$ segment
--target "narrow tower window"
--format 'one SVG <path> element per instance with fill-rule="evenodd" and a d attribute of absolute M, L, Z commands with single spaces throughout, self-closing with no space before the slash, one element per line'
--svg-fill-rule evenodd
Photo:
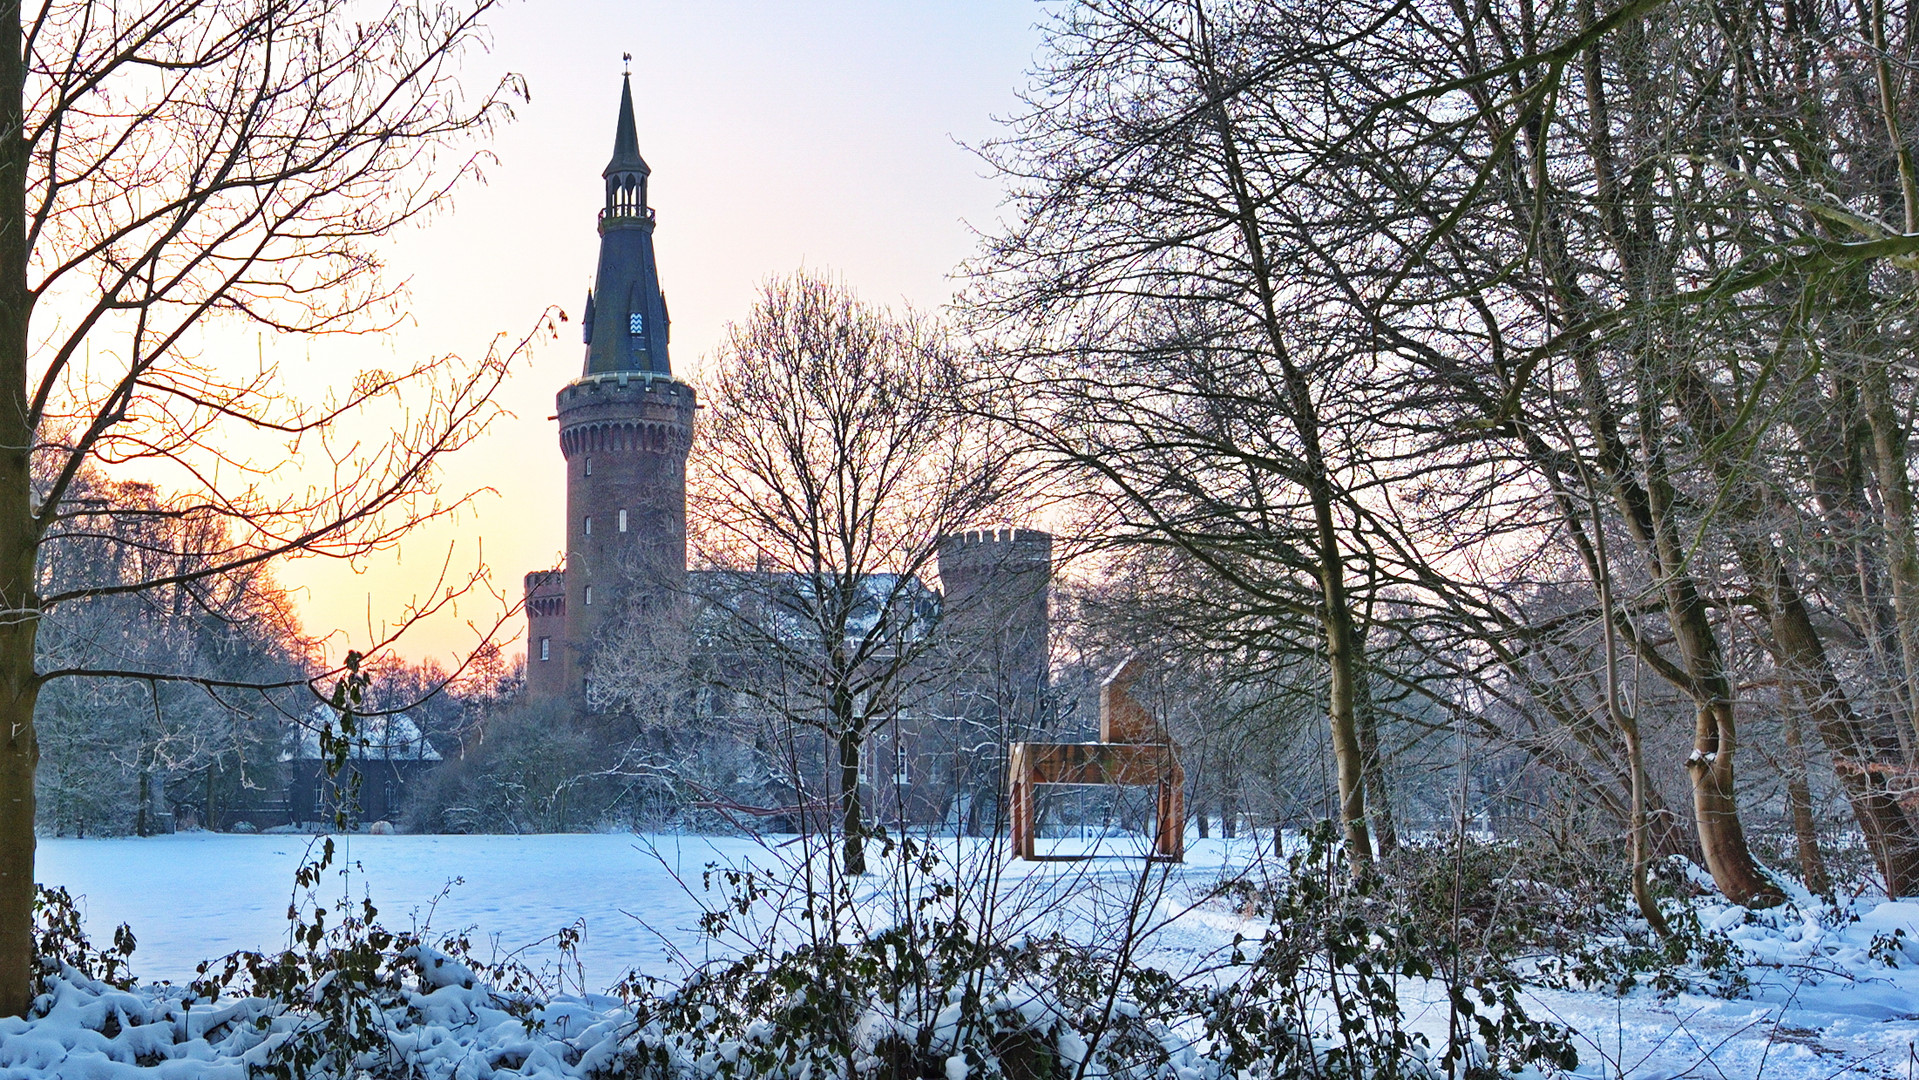
<path fill-rule="evenodd" d="M 584 458 L 584 475 L 590 477 L 592 474 L 592 457 L 588 456 Z"/>
<path fill-rule="evenodd" d="M 584 534 L 588 536 L 592 536 L 592 517 L 588 514 L 584 519 Z"/>
<path fill-rule="evenodd" d="M 623 508 L 618 511 L 617 520 L 617 528 L 620 533 L 624 533 L 628 531 L 628 511 Z"/>
<path fill-rule="evenodd" d="M 540 639 L 539 652 L 539 660 L 543 662 L 550 660 L 550 637 L 543 637 Z"/>
<path fill-rule="evenodd" d="M 584 587 L 584 602 L 587 607 L 593 605 L 593 587 L 590 585 Z"/>

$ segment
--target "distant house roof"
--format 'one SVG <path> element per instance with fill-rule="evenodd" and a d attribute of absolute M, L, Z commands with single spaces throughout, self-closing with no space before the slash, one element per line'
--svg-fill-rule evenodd
<path fill-rule="evenodd" d="M 352 758 L 356 760 L 421 761 L 440 761 L 441 755 L 405 713 L 355 717 L 356 735 Z M 283 761 L 320 759 L 320 731 L 328 726 L 337 731 L 337 719 L 329 708 L 317 705 L 294 731 L 290 748 L 281 755 Z"/>

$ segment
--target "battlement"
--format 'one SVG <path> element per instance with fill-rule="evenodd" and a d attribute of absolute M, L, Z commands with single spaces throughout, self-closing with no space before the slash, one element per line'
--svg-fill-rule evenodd
<path fill-rule="evenodd" d="M 946 536 L 940 542 L 941 549 L 962 549 L 986 545 L 1027 544 L 1043 545 L 1050 553 L 1052 541 L 1052 534 L 1039 530 L 1016 528 L 995 528 L 991 529 L 968 530 Z"/>
<path fill-rule="evenodd" d="M 622 396 L 630 393 L 641 394 L 657 394 L 669 397 L 683 397 L 690 401 L 694 395 L 693 387 L 665 373 L 646 371 L 626 371 L 622 370 L 583 375 L 564 386 L 557 396 L 558 404 L 564 407 L 570 402 L 580 399 L 591 399 L 603 395 Z"/>
<path fill-rule="evenodd" d="M 528 572 L 524 577 L 525 608 L 530 620 L 535 620 L 563 617 L 565 612 L 565 571 L 561 569 Z"/>
<path fill-rule="evenodd" d="M 620 371 L 585 376 L 566 385 L 556 397 L 562 453 L 569 458 L 580 451 L 597 452 L 644 451 L 684 454 L 690 446 L 696 402 L 693 387 L 659 373 Z"/>
<path fill-rule="evenodd" d="M 940 577 L 949 589 L 987 577 L 1005 574 L 1050 576 L 1052 560 L 1052 535 L 1040 530 L 1006 528 L 971 530 L 946 536 L 938 546 L 938 562 Z"/>

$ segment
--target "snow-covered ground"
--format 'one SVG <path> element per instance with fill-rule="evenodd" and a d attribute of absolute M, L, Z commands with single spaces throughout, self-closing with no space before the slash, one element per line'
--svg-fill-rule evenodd
<path fill-rule="evenodd" d="M 1919 1077 L 1919 948 L 1895 941 L 1919 942 L 1919 902 L 1862 906 L 1860 920 L 1835 927 L 1811 918 L 1771 915 L 1748 921 L 1737 908 L 1714 915 L 1748 953 L 1753 993 L 1733 1000 L 1690 994 L 1663 1001 L 1645 989 L 1622 998 L 1599 992 L 1535 991 L 1528 1007 L 1576 1031 L 1585 1077 L 1820 1080 L 1840 1076 Z M 797 848 L 771 852 L 748 840 L 673 836 L 564 835 L 524 837 L 354 836 L 341 855 L 355 867 L 347 887 L 374 897 L 386 925 L 403 928 L 430 917 L 436 931 L 467 928 L 509 952 L 579 921 L 586 927 L 581 953 L 588 987 L 608 985 L 630 968 L 668 978 L 712 954 L 697 931 L 701 874 L 708 864 L 755 865 L 785 875 Z M 303 837 L 194 834 L 142 840 L 43 840 L 38 877 L 82 896 L 92 933 L 103 940 L 123 921 L 140 937 L 134 972 L 145 980 L 189 978 L 197 961 L 241 949 L 272 949 L 283 943 L 292 871 L 307 849 Z M 1197 967 L 1256 925 L 1219 906 L 1188 907 L 1192 892 L 1247 864 L 1252 844 L 1197 840 L 1153 906 L 1161 922 L 1146 958 L 1165 967 Z M 1144 864 L 1134 858 L 1072 863 L 1010 864 L 996 887 L 1007 896 L 1006 917 L 1020 918 L 1020 898 L 1068 897 L 1071 917 L 1102 926 L 1128 904 Z M 57 1047 L 26 1062 L 27 1031 L 0 1022 L 0 1077 L 59 1075 Z M 972 842 L 947 842 L 950 859 L 977 864 L 991 853 Z M 1444 1031 L 1444 1000 L 1433 993 L 1415 1023 Z M 74 1009 L 99 1008 L 97 999 L 75 998 Z M 1407 987 L 1409 1004 L 1421 1001 L 1421 987 Z M 552 1075 L 575 1075 L 563 1062 Z"/>
<path fill-rule="evenodd" d="M 705 867 L 757 865 L 783 875 L 799 854 L 791 843 L 771 849 L 750 839 L 672 835 L 557 834 L 530 836 L 355 835 L 345 839 L 335 864 L 352 868 L 348 877 L 333 876 L 325 895 L 337 897 L 342 886 L 374 899 L 384 926 L 404 930 L 429 922 L 435 933 L 474 928 L 476 941 L 497 942 L 501 954 L 533 946 L 528 960 L 552 959 L 553 953 L 534 944 L 577 922 L 585 923 L 579 955 L 589 988 L 609 987 L 630 969 L 662 978 L 681 975 L 684 963 L 712 959 L 712 944 L 696 931 L 704 903 L 721 903 L 721 891 L 701 895 Z M 41 839 L 35 876 L 44 885 L 65 887 L 79 900 L 91 934 L 104 942 L 121 922 L 132 927 L 139 941 L 133 969 L 142 980 L 186 982 L 200 961 L 242 950 L 272 951 L 285 945 L 294 870 L 309 854 L 306 836 L 193 833 L 141 839 Z M 1127 901 L 1141 862 L 1117 856 L 1082 862 L 1011 863 L 1002 887 L 1016 893 L 1073 892 L 1088 906 L 1107 896 L 1110 907 Z M 1253 854 L 1250 841 L 1194 842 L 1177 878 L 1210 883 Z M 1210 932 L 1193 937 L 1184 924 L 1161 935 L 1167 949 L 1202 948 L 1231 937 Z M 1124 837 L 1101 846 L 1091 841 L 1070 845 L 1076 850 L 1127 851 L 1135 842 Z M 990 854 L 982 842 L 963 841 L 958 857 L 976 862 Z"/>
<path fill-rule="evenodd" d="M 591 986 L 609 986 L 630 966 L 661 977 L 676 972 L 667 946 L 698 951 L 698 905 L 673 877 L 677 872 L 696 890 L 705 864 L 749 859 L 758 848 L 748 842 L 726 838 L 602 835 L 481 836 L 355 835 L 347 838 L 335 863 L 354 866 L 343 885 L 375 900 L 383 924 L 402 930 L 427 921 L 439 932 L 472 927 L 507 951 L 526 947 L 581 919 L 587 927 L 580 954 Z M 200 961 L 244 949 L 271 951 L 285 945 L 294 870 L 308 854 L 305 836 L 193 833 L 143 839 L 42 839 L 38 848 L 36 877 L 44 884 L 66 886 L 81 902 L 91 933 L 104 940 L 119 923 L 130 924 L 138 939 L 134 973 L 143 979 L 185 981 Z"/>

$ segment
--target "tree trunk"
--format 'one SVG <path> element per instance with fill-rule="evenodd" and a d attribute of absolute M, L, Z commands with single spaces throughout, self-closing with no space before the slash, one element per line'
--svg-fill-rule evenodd
<path fill-rule="evenodd" d="M 1323 618 L 1329 671 L 1329 719 L 1336 767 L 1340 822 L 1350 864 L 1356 876 L 1365 873 L 1373 863 L 1373 850 L 1367 820 L 1364 777 L 1364 753 L 1354 716 L 1355 673 L 1354 652 L 1357 648 L 1340 569 L 1336 565 L 1321 570 L 1326 593 Z"/>
<path fill-rule="evenodd" d="M 1259 207 L 1241 159 L 1238 138 L 1203 17 L 1199 20 L 1201 77 L 1208 91 L 1226 178 L 1234 199 L 1230 219 L 1245 249 L 1252 288 L 1258 302 L 1258 323 L 1283 384 L 1287 417 L 1298 438 L 1302 466 L 1298 480 L 1309 496 L 1314 520 L 1311 544 L 1321 586 L 1320 604 L 1328 667 L 1328 713 L 1335 759 L 1342 833 L 1353 875 L 1364 875 L 1373 865 L 1374 852 L 1366 814 L 1364 756 L 1356 715 L 1360 676 L 1364 670 L 1362 641 L 1357 631 L 1344 574 L 1344 558 L 1335 511 L 1336 486 L 1323 451 L 1321 418 L 1306 376 L 1295 363 L 1278 306 L 1278 273 L 1268 258 Z"/>
<path fill-rule="evenodd" d="M 31 1001 L 33 957 L 32 913 L 35 894 L 35 774 L 39 755 L 33 717 L 39 686 L 35 671 L 38 606 L 34 578 L 37 531 L 31 494 L 29 408 L 26 395 L 30 296 L 27 289 L 26 205 L 26 144 L 22 137 L 25 70 L 22 55 L 21 5 L 15 0 L 0 0 L 0 394 L 6 399 L 0 406 L 0 610 L 7 614 L 0 622 L 0 1016 L 24 1015 Z"/>
<path fill-rule="evenodd" d="M 860 794 L 859 770 L 861 747 L 858 732 L 848 727 L 839 732 L 838 747 L 841 823 L 843 842 L 843 863 L 845 874 L 861 875 L 866 872 L 863 841 L 863 817 Z"/>
<path fill-rule="evenodd" d="M 1648 454 L 1646 465 L 1653 481 L 1647 485 L 1648 506 L 1654 527 L 1652 539 L 1658 570 L 1664 577 L 1665 604 L 1686 672 L 1690 676 L 1696 709 L 1694 750 L 1685 764 L 1693 787 L 1695 818 L 1706 866 L 1723 893 L 1733 902 L 1750 907 L 1771 907 L 1783 901 L 1783 893 L 1757 868 L 1744 835 L 1735 794 L 1736 719 L 1732 695 L 1705 605 L 1685 568 L 1686 558 L 1671 521 L 1671 494 L 1656 454 Z"/>
<path fill-rule="evenodd" d="M 1862 404 L 1871 433 L 1870 445 L 1875 478 L 1879 489 L 1894 617 L 1905 678 L 1902 695 L 1906 714 L 1919 726 L 1919 539 L 1915 539 L 1913 519 L 1913 497 L 1906 461 L 1907 438 L 1892 407 L 1885 366 L 1868 359 L 1860 383 Z"/>
<path fill-rule="evenodd" d="M 31 626 L 0 629 L 0 734 L 11 733 L 0 740 L 0 1016 L 24 1016 L 31 1001 L 34 948 L 32 924 L 35 889 L 34 777 L 39 753 L 31 715 L 38 690 L 32 682 L 33 636 Z"/>
<path fill-rule="evenodd" d="M 1787 795 L 1803 882 L 1810 891 L 1823 895 L 1831 893 L 1831 882 L 1823 862 L 1816 825 L 1813 816 L 1798 704 L 1788 701 L 1784 710 L 1784 738 L 1787 755 L 1786 765 Z"/>
<path fill-rule="evenodd" d="M 1888 894 L 1895 898 L 1919 891 L 1919 831 L 1889 788 L 1883 766 L 1896 764 L 1902 755 L 1897 744 L 1879 745 L 1850 704 L 1783 554 L 1768 535 L 1767 499 L 1737 497 L 1725 513 L 1735 519 L 1734 551 L 1754 591 L 1765 597 L 1768 631 L 1765 642 L 1785 687 L 1789 740 L 1798 737 L 1796 710 L 1803 710 L 1812 718 L 1834 762 L 1835 771 L 1886 883 Z M 1694 426 L 1711 445 L 1722 445 L 1729 431 L 1708 382 L 1689 366 L 1680 366 L 1673 381 L 1676 396 Z M 1730 492 L 1751 485 L 1730 456 L 1719 454 L 1711 461 L 1715 473 Z M 1774 505 L 1774 518 L 1791 520 L 1792 509 Z M 1794 770 L 1803 785 L 1803 764 Z"/>
<path fill-rule="evenodd" d="M 1760 873 L 1745 839 L 1735 797 L 1734 752 L 1736 748 L 1732 702 L 1717 696 L 1697 703 L 1694 750 L 1686 764 L 1693 790 L 1695 815 L 1707 868 L 1724 894 L 1735 903 L 1750 907 L 1771 907 L 1783 900 L 1776 886 Z"/>
<path fill-rule="evenodd" d="M 1658 906 L 1651 888 L 1649 873 L 1653 850 L 1647 806 L 1647 795 L 1650 785 L 1644 765 L 1643 749 L 1636 718 L 1628 718 L 1618 707 L 1615 685 L 1611 695 L 1614 711 L 1626 743 L 1632 779 L 1632 800 L 1629 830 L 1631 865 L 1630 887 L 1643 917 L 1662 939 L 1670 937 L 1670 927 Z"/>
<path fill-rule="evenodd" d="M 1885 766 L 1898 760 L 1896 746 L 1876 747 L 1853 710 L 1832 669 L 1809 614 L 1782 566 L 1777 566 L 1771 596 L 1771 631 L 1777 664 L 1799 704 L 1813 719 L 1833 759 L 1834 770 L 1885 881 L 1888 895 L 1894 898 L 1919 893 L 1919 832 L 1889 786 Z"/>
<path fill-rule="evenodd" d="M 1672 492 L 1655 446 L 1642 446 L 1646 484 L 1637 484 L 1624 448 L 1614 439 L 1610 414 L 1602 409 L 1593 428 L 1605 448 L 1607 475 L 1629 531 L 1647 559 L 1651 573 L 1662 582 L 1662 600 L 1680 656 L 1685 689 L 1695 702 L 1695 740 L 1686 765 L 1693 792 L 1694 816 L 1703 858 L 1719 889 L 1736 904 L 1767 908 L 1784 900 L 1783 894 L 1760 872 L 1749 851 L 1738 812 L 1734 786 L 1735 718 L 1731 690 L 1705 606 L 1687 569 L 1687 556 L 1672 520 Z M 1651 439 L 1650 419 L 1642 424 L 1642 439 Z"/>
<path fill-rule="evenodd" d="M 1674 491 L 1664 467 L 1664 458 L 1653 440 L 1658 421 L 1651 403 L 1643 402 L 1640 429 L 1642 465 L 1647 478 L 1643 491 L 1650 535 L 1644 538 L 1658 575 L 1663 579 L 1664 602 L 1696 706 L 1694 747 L 1686 765 L 1693 789 L 1695 818 L 1706 866 L 1723 893 L 1734 903 L 1750 907 L 1770 907 L 1782 902 L 1785 896 L 1758 868 L 1745 837 L 1737 806 L 1735 781 L 1736 719 L 1731 688 L 1707 609 L 1688 570 L 1688 555 L 1674 521 Z"/>
<path fill-rule="evenodd" d="M 1388 783 L 1378 737 L 1378 714 L 1373 704 L 1369 683 L 1362 677 L 1357 688 L 1360 699 L 1356 711 L 1363 756 L 1368 811 L 1379 855 L 1385 856 L 1395 852 L 1397 845 L 1397 833 L 1390 800 Z"/>

